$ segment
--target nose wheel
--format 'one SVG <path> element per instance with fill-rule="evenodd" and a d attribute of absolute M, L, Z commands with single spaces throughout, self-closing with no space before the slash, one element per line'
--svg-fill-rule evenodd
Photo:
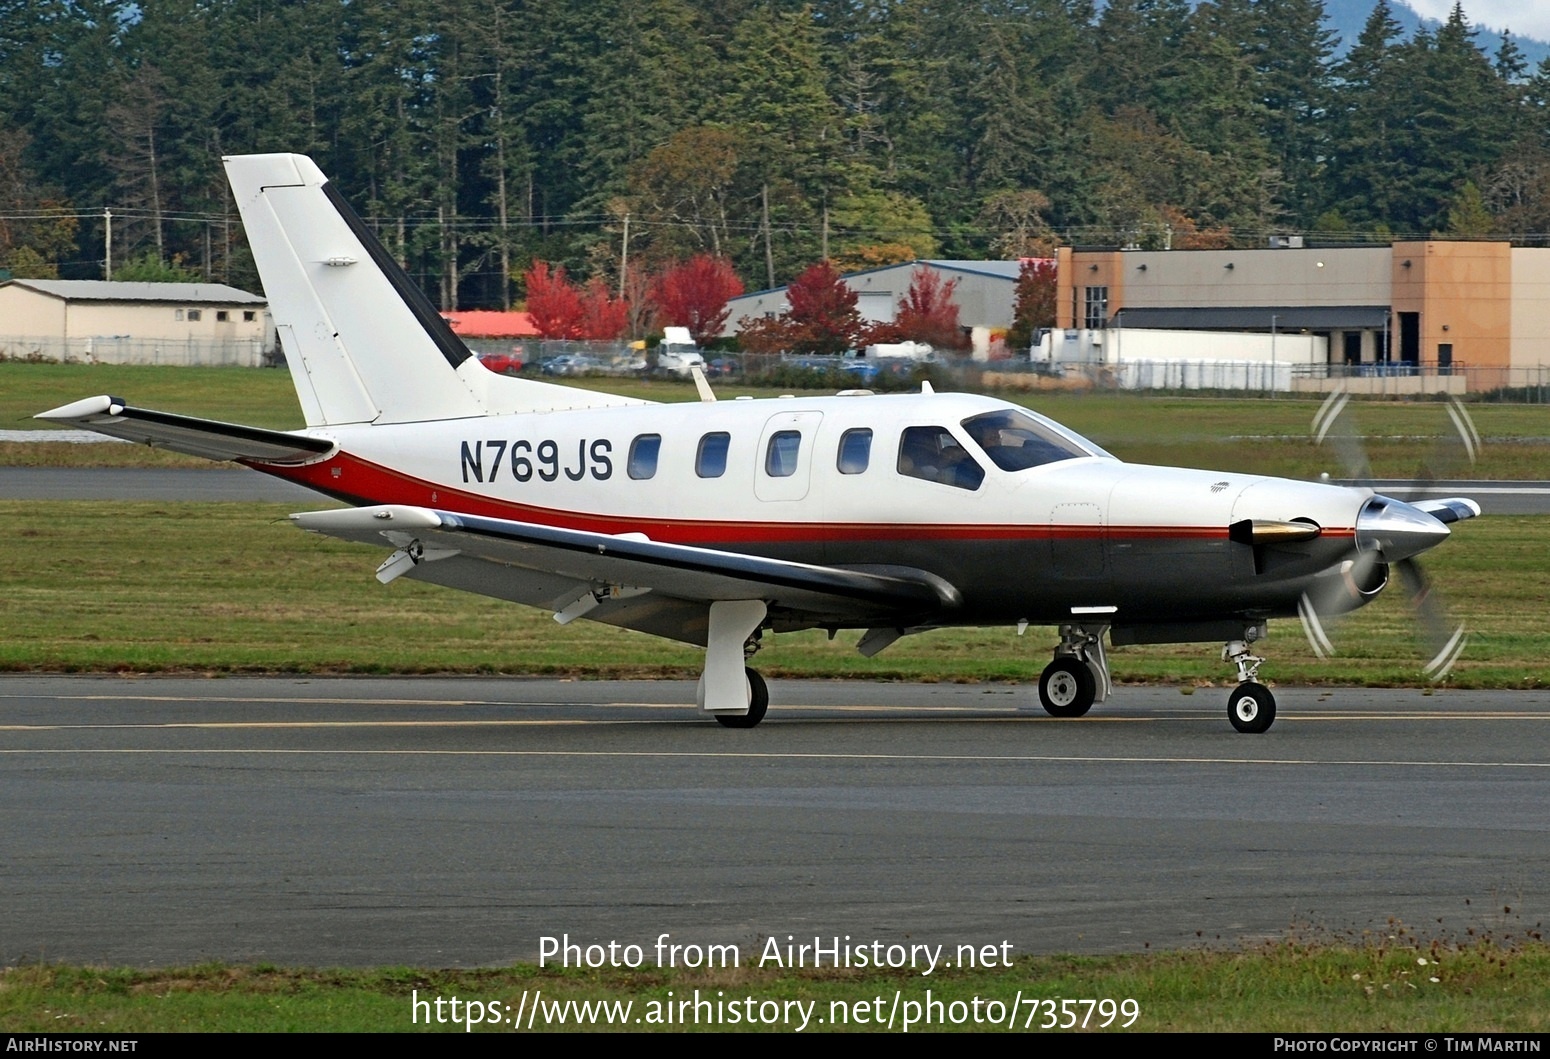
<path fill-rule="evenodd" d="M 1275 699 L 1269 689 L 1257 682 L 1244 682 L 1236 687 L 1229 698 L 1229 721 L 1239 733 L 1258 734 L 1267 731 L 1274 721 L 1276 713 Z"/>
<path fill-rule="evenodd" d="M 1247 626 L 1244 640 L 1229 641 L 1224 647 L 1221 658 L 1236 665 L 1239 683 L 1230 696 L 1228 714 L 1230 723 L 1237 732 L 1248 734 L 1259 734 L 1268 730 L 1274 722 L 1276 711 L 1275 699 L 1268 688 L 1255 680 L 1258 670 L 1264 659 L 1251 653 L 1250 645 L 1256 637 L 1262 635 L 1262 626 Z"/>
<path fill-rule="evenodd" d="M 1039 685 L 1039 694 L 1042 706 L 1053 717 L 1072 718 L 1083 716 L 1089 711 L 1096 699 L 1096 681 L 1088 665 L 1077 658 L 1067 656 L 1055 658 L 1042 672 Z"/>

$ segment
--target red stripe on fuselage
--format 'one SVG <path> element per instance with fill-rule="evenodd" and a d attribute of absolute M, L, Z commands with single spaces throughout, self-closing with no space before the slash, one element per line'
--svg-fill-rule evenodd
<path fill-rule="evenodd" d="M 1226 527 L 1053 525 L 912 523 L 758 522 L 633 517 L 561 510 L 504 501 L 428 482 L 341 451 L 321 462 L 303 465 L 278 465 L 249 460 L 238 461 L 251 468 L 363 506 L 374 504 L 407 505 L 605 534 L 644 533 L 656 542 L 684 544 L 768 543 L 887 540 L 1188 539 L 1220 539 L 1228 536 Z M 1324 537 L 1354 537 L 1354 528 L 1324 529 Z"/>

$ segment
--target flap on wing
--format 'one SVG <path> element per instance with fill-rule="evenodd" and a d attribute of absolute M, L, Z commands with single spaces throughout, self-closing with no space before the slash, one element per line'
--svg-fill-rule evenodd
<path fill-rule="evenodd" d="M 772 606 L 827 617 L 865 620 L 872 616 L 929 616 L 957 606 L 961 600 L 954 586 L 921 570 L 872 571 L 813 565 L 643 539 L 637 535 L 618 536 L 404 506 L 387 505 L 294 514 L 290 518 L 301 528 L 359 542 L 404 547 L 406 540 L 493 562 L 551 574 L 583 584 L 647 589 L 677 598 L 699 601 L 762 599 Z"/>
<path fill-rule="evenodd" d="M 104 395 L 82 400 L 38 414 L 33 418 L 72 424 L 115 437 L 214 460 L 250 459 L 278 463 L 298 463 L 324 456 L 335 448 L 333 442 L 308 436 L 130 407 L 121 399 Z"/>

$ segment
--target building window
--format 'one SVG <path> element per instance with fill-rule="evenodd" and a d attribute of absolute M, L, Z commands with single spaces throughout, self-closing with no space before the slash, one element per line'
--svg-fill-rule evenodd
<path fill-rule="evenodd" d="M 837 468 L 841 474 L 861 474 L 867 470 L 873 433 L 870 428 L 858 428 L 845 431 L 840 440 L 837 462 Z"/>
<path fill-rule="evenodd" d="M 229 312 L 224 310 L 217 310 L 216 317 L 217 322 L 227 322 L 229 319 Z"/>
<path fill-rule="evenodd" d="M 646 480 L 654 477 L 657 467 L 661 438 L 658 434 L 639 435 L 631 442 L 627 466 L 628 477 L 637 480 Z"/>
<path fill-rule="evenodd" d="M 198 309 L 189 309 L 187 312 L 187 320 L 191 322 L 197 322 L 202 320 L 202 310 Z"/>
<path fill-rule="evenodd" d="M 1108 320 L 1108 286 L 1090 286 L 1085 288 L 1084 328 L 1091 330 L 1100 330 L 1105 328 Z"/>
<path fill-rule="evenodd" d="M 723 432 L 705 434 L 700 441 L 697 454 L 696 469 L 698 475 L 703 478 L 719 478 L 725 473 L 730 439 L 729 433 Z"/>
<path fill-rule="evenodd" d="M 185 311 L 180 308 L 175 310 L 175 321 L 183 321 L 185 318 Z"/>
<path fill-rule="evenodd" d="M 256 317 L 255 311 L 243 311 L 243 321 L 250 323 L 255 321 Z"/>

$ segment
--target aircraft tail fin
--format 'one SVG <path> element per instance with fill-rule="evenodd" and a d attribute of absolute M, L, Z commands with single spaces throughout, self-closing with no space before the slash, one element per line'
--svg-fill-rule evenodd
<path fill-rule="evenodd" d="M 224 161 L 308 426 L 414 422 L 514 412 L 641 403 L 633 400 L 562 386 L 495 375 L 482 366 L 309 157 L 290 154 L 228 156 Z"/>

